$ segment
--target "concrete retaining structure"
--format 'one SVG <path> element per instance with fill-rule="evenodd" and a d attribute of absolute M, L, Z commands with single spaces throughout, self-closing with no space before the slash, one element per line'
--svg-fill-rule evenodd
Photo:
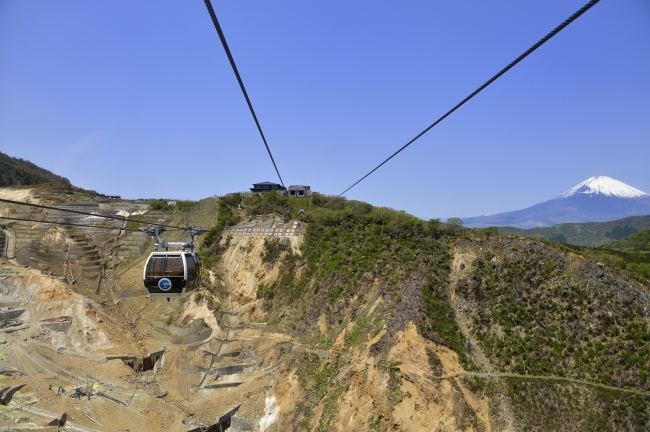
<path fill-rule="evenodd" d="M 166 325 L 165 323 L 157 321 L 153 321 L 151 324 L 157 327 L 165 330 L 174 335 L 183 337 L 198 333 L 202 331 L 204 327 L 204 323 L 201 321 L 192 326 L 186 328 L 182 328 L 172 325 Z"/>
<path fill-rule="evenodd" d="M 240 364 L 238 365 L 234 365 L 226 366 L 213 370 L 214 375 L 219 376 L 232 375 L 234 374 L 245 373 L 247 369 L 252 369 L 256 364 Z"/>
<path fill-rule="evenodd" d="M 242 382 L 227 382 L 223 383 L 217 383 L 204 385 L 203 388 L 209 389 L 226 388 L 233 387 L 237 387 L 244 383 Z"/>
<path fill-rule="evenodd" d="M 208 329 L 196 335 L 183 338 L 170 338 L 170 343 L 180 345 L 185 344 L 189 344 L 205 340 L 209 338 L 212 334 L 212 329 L 208 327 Z"/>

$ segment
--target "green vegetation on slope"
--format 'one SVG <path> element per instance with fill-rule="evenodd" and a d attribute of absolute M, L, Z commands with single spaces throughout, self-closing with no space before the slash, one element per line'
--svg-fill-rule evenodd
<path fill-rule="evenodd" d="M 587 258 L 595 260 L 610 267 L 621 271 L 633 278 L 644 284 L 650 284 L 650 251 L 639 250 L 635 249 L 613 249 L 608 245 L 597 249 L 570 245 L 565 246 L 571 250 L 576 251 Z"/>
<path fill-rule="evenodd" d="M 632 234 L 628 236 L 607 245 L 607 249 L 624 250 L 628 250 L 630 249 L 643 251 L 650 252 L 650 229 L 647 229 L 640 232 Z"/>
<path fill-rule="evenodd" d="M 287 254 L 284 259 L 280 277 L 274 285 L 267 288 L 268 310 L 278 310 L 276 306 L 292 304 L 292 313 L 284 316 L 272 312 L 268 323 L 284 326 L 295 327 L 298 333 L 307 333 L 313 326 L 320 313 L 325 311 L 333 327 L 342 309 L 351 307 L 354 296 L 362 298 L 372 291 L 375 279 L 380 286 L 380 295 L 394 300 L 397 307 L 385 323 L 393 332 L 410 320 L 417 322 L 423 334 L 438 343 L 451 347 L 465 360 L 462 339 L 449 304 L 447 279 L 450 258 L 446 244 L 439 239 L 441 232 L 437 223 L 427 224 L 407 214 L 386 209 L 377 209 L 362 203 L 346 201 L 342 209 L 313 212 L 307 215 L 309 226 L 302 249 L 302 256 Z M 301 278 L 295 277 L 300 268 L 302 272 Z"/>
<path fill-rule="evenodd" d="M 571 257 L 549 243 L 531 242 L 503 238 L 481 243 L 482 250 L 474 260 L 471 269 L 456 285 L 457 302 L 472 305 L 464 311 L 471 323 L 470 333 L 478 342 L 480 347 L 499 371 L 528 375 L 568 377 L 618 387 L 650 390 L 650 340 L 646 311 L 650 303 L 650 295 L 639 286 L 632 285 L 609 267 L 602 268 L 592 261 L 587 261 L 577 256 Z M 641 418 L 646 425 L 648 409 L 647 400 L 638 405 L 620 407 L 613 402 L 606 409 L 617 415 L 621 422 L 636 422 Z M 529 394 L 531 406 L 519 406 L 518 409 L 527 410 L 526 417 L 541 409 Z M 600 422 L 610 414 L 601 412 L 595 422 Z M 470 242 L 459 242 L 459 248 L 471 248 Z M 615 400 L 631 397 L 616 395 Z M 535 384 L 541 388 L 552 384 Z M 632 429 L 643 430 L 640 425 Z"/>
<path fill-rule="evenodd" d="M 627 279 L 622 271 L 633 274 L 629 265 L 644 264 L 638 251 L 617 251 L 563 246 L 555 243 L 494 236 L 494 231 L 450 229 L 436 220 L 425 222 L 404 213 L 353 201 L 337 200 L 329 209 L 312 209 L 302 218 L 309 226 L 298 256 L 279 240 L 266 241 L 262 261 L 279 266 L 280 273 L 276 283 L 259 287 L 258 297 L 265 299 L 268 329 L 290 333 L 308 345 L 330 350 L 337 336 L 346 328 L 343 350 L 366 349 L 384 366 L 389 380 L 389 403 L 394 403 L 402 397 L 397 384 L 402 377 L 398 366 L 388 362 L 386 356 L 394 340 L 393 335 L 413 320 L 424 337 L 454 349 L 464 367 L 476 370 L 482 358 L 474 351 L 479 348 L 498 372 L 547 377 L 567 377 L 617 387 L 650 390 L 650 338 L 645 312 L 650 302 L 647 291 Z M 648 424 L 648 399 L 618 391 L 586 387 L 577 383 L 515 378 L 503 380 L 495 388 L 474 378 L 474 392 L 488 396 L 491 413 L 498 418 L 502 395 L 507 395 L 518 425 L 525 430 L 566 430 L 571 421 L 578 430 L 644 430 Z M 219 204 L 220 220 L 212 232 L 212 239 L 201 253 L 217 262 L 220 251 L 218 245 L 224 227 L 265 210 L 297 217 L 297 210 L 310 201 L 269 194 L 257 197 L 230 195 Z M 313 356 L 296 364 L 299 381 L 310 399 L 300 407 L 307 429 L 313 407 L 320 406 L 332 413 L 336 408 L 335 395 L 342 391 L 328 367 Z M 461 250 L 471 256 L 459 279 L 452 279 L 452 260 Z M 365 344 L 385 327 L 386 335 L 368 349 Z M 440 369 L 439 359 L 427 352 L 432 371 Z M 316 321 L 324 315 L 327 333 L 321 334 Z M 369 307 L 378 296 L 384 300 L 375 310 Z M 545 414 L 559 407 L 557 419 Z M 468 333 L 463 335 L 460 322 Z"/>
<path fill-rule="evenodd" d="M 506 241 L 491 242 L 488 250 L 476 259 L 471 276 L 458 282 L 456 293 L 476 305 L 471 314 L 474 334 L 487 354 L 501 367 L 501 371 L 535 375 L 547 374 L 588 380 L 614 386 L 623 386 L 650 390 L 650 337 L 644 311 L 648 298 L 643 301 L 637 298 L 637 293 L 623 281 L 607 273 L 594 263 L 576 267 L 553 247 L 540 243 L 524 246 Z"/>
<path fill-rule="evenodd" d="M 308 397 L 304 400 L 299 402 L 293 415 L 302 419 L 300 426 L 301 430 L 312 430 L 311 422 L 315 413 L 315 408 L 319 403 L 324 407 L 316 431 L 334 431 L 329 422 L 337 413 L 337 401 L 345 387 L 336 379 L 339 369 L 344 363 L 339 360 L 328 362 L 322 362 L 316 354 L 310 354 L 304 353 L 301 361 L 297 363 L 297 373 L 301 387 Z"/>
<path fill-rule="evenodd" d="M 167 200 L 152 200 L 147 202 L 151 206 L 151 210 L 158 211 L 162 211 L 175 210 L 180 211 L 191 208 L 198 203 L 194 201 L 186 200 L 177 201 L 176 205 L 170 205 Z"/>
<path fill-rule="evenodd" d="M 220 198 L 217 205 L 217 222 L 205 235 L 202 240 L 201 249 L 199 253 L 204 265 L 211 267 L 216 264 L 220 256 L 225 250 L 220 244 L 222 235 L 226 227 L 235 225 L 239 222 L 240 218 L 238 210 L 242 200 L 242 194 L 230 194 Z M 224 248 L 227 248 L 227 243 Z"/>
<path fill-rule="evenodd" d="M 647 399 L 642 396 L 618 391 L 547 380 L 512 378 L 500 378 L 499 380 L 478 378 L 462 378 L 463 382 L 479 397 L 493 400 L 498 399 L 504 394 L 509 396 L 514 413 L 521 430 L 542 432 L 551 431 L 622 431 L 645 430 L 648 420 Z M 500 413 L 497 405 L 491 407 L 491 418 L 498 418 Z M 506 425 L 493 424 L 493 430 L 507 429 Z"/>
<path fill-rule="evenodd" d="M 22 159 L 12 157 L 0 152 L 0 187 L 15 186 L 30 186 L 45 185 L 66 190 L 72 189 L 72 186 L 68 179 L 61 177 L 30 162 Z"/>
<path fill-rule="evenodd" d="M 377 208 L 365 203 L 338 199 L 326 209 L 317 208 L 307 212 L 303 219 L 308 225 L 301 255 L 294 255 L 279 242 L 272 240 L 265 243 L 264 261 L 272 262 L 281 259 L 280 277 L 273 285 L 259 287 L 258 295 L 266 299 L 270 324 L 289 332 L 307 336 L 311 342 L 329 344 L 333 343 L 333 339 L 347 324 L 339 319 L 341 308 L 359 308 L 359 304 L 352 305 L 354 297 L 363 298 L 370 293 L 392 299 L 399 307 L 387 316 L 366 322 L 360 319 L 358 324 L 364 323 L 363 337 L 352 337 L 357 344 L 368 340 L 366 328 L 379 329 L 385 323 L 391 333 L 402 329 L 408 321 L 416 321 L 425 337 L 456 350 L 462 361 L 466 361 L 462 338 L 449 302 L 448 279 L 450 259 L 446 238 L 462 234 L 457 230 L 450 231 L 437 220 L 424 222 L 406 213 L 384 208 Z M 266 210 L 297 217 L 300 208 L 324 204 L 328 198 L 315 193 L 310 200 L 286 197 L 272 192 L 263 195 L 245 196 L 234 194 L 222 198 L 219 204 L 219 222 L 206 236 L 201 254 L 208 263 L 213 264 L 223 250 L 219 243 L 224 227 L 233 225 L 246 215 L 252 216 Z M 333 336 L 322 341 L 314 334 L 315 322 L 324 311 Z"/>
<path fill-rule="evenodd" d="M 522 229 L 511 227 L 499 227 L 500 233 L 530 237 L 537 236 L 543 239 L 554 241 L 559 243 L 593 247 L 602 246 L 643 230 L 650 228 L 650 215 L 648 216 L 636 216 L 608 222 L 572 223 L 560 224 L 548 227 L 528 229 Z"/>

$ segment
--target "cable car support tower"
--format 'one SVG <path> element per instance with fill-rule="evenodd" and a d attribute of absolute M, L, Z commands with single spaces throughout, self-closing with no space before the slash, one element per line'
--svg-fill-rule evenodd
<path fill-rule="evenodd" d="M 192 225 L 186 229 L 188 236 L 184 242 L 168 242 L 162 238 L 161 234 L 167 229 L 163 226 L 149 226 L 141 231 L 156 239 L 154 246 L 155 251 L 151 253 L 145 265 L 143 276 L 144 285 L 149 293 L 148 298 L 157 298 L 161 297 L 169 299 L 175 297 L 181 297 L 190 293 L 197 288 L 201 277 L 201 263 L 199 257 L 194 251 L 194 237 L 208 231 L 201 227 Z M 169 248 L 175 248 L 175 251 L 169 251 Z"/>
<path fill-rule="evenodd" d="M 150 236 L 155 237 L 156 241 L 154 248 L 156 251 L 164 248 L 167 252 L 171 246 L 171 248 L 179 248 L 184 251 L 187 250 L 193 251 L 194 247 L 194 237 L 197 235 L 201 235 L 207 232 L 207 230 L 201 227 L 193 225 L 187 228 L 188 238 L 183 242 L 167 242 L 161 237 L 161 233 L 166 231 L 165 226 L 160 226 L 152 227 L 150 224 L 147 228 L 143 228 L 141 231 Z"/>

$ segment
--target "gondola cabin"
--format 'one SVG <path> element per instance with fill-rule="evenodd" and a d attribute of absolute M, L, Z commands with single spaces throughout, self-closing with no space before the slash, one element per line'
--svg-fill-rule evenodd
<path fill-rule="evenodd" d="M 201 268 L 200 261 L 195 252 L 175 251 L 177 252 L 152 252 L 145 265 L 143 278 L 145 287 L 148 290 L 150 298 L 157 298 L 162 297 L 169 298 L 182 296 L 193 291 L 198 285 L 201 274 Z"/>

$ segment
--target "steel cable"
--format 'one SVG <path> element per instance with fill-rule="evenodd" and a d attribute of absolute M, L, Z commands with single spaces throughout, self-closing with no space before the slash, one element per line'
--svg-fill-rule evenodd
<path fill-rule="evenodd" d="M 285 187 L 281 176 L 268 144 L 254 110 L 246 90 L 242 79 L 237 68 L 233 57 L 226 41 L 225 36 L 218 21 L 210 0 L 205 0 L 205 3 L 214 25 L 233 70 L 235 74 L 241 89 L 257 127 L 274 167 L 283 187 Z"/>
<path fill-rule="evenodd" d="M 591 0 L 571 16 L 522 54 L 491 78 L 429 126 L 365 175 L 341 193 L 322 206 L 325 207 L 354 187 L 410 145 L 471 99 L 487 87 L 554 36 L 570 24 L 601 0 Z"/>
<path fill-rule="evenodd" d="M 100 230 L 121 230 L 134 232 L 137 231 L 141 232 L 141 230 L 134 229 L 130 228 L 112 227 L 100 226 L 95 225 L 77 224 L 62 222 L 42 220 L 29 219 L 23 218 L 14 218 L 10 217 L 0 216 L 0 223 L 4 220 L 19 221 L 32 222 L 45 224 L 49 224 L 60 225 L 66 227 L 75 227 L 94 228 Z"/>
<path fill-rule="evenodd" d="M 105 215 L 89 213 L 80 211 L 56 207 L 29 203 L 16 201 L 0 198 L 0 202 L 3 202 L 12 204 L 28 206 L 45 209 L 65 212 L 79 214 L 88 216 L 99 217 L 116 220 L 161 226 L 173 229 L 184 230 L 188 229 L 186 227 L 174 226 L 156 223 L 152 223 L 148 221 L 137 220 L 133 219 L 129 219 L 125 217 Z"/>

